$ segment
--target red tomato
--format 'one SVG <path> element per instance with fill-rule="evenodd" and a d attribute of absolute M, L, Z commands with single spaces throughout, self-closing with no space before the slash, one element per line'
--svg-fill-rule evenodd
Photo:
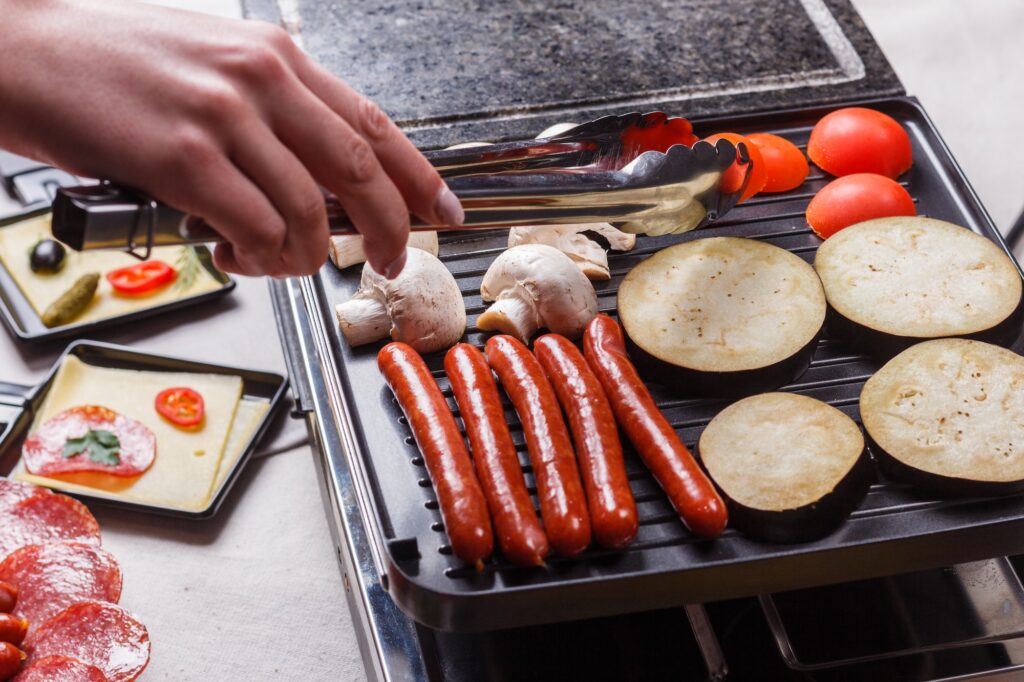
<path fill-rule="evenodd" d="M 823 239 L 848 226 L 871 219 L 894 216 L 916 216 L 916 208 L 910 195 L 903 187 L 893 180 L 882 175 L 862 173 L 845 176 L 831 182 L 820 190 L 812 199 L 806 211 L 807 221 L 816 234 Z"/>
<path fill-rule="evenodd" d="M 900 124 L 888 115 L 871 109 L 852 107 L 836 110 L 826 115 L 816 124 L 811 133 L 807 148 L 810 159 L 823 170 L 835 176 L 842 176 L 858 173 L 875 173 L 894 179 L 912 166 L 912 150 L 909 136 Z"/>
<path fill-rule="evenodd" d="M 177 275 L 175 269 L 163 261 L 151 260 L 115 270 L 106 274 L 106 278 L 117 292 L 128 295 L 138 295 L 152 292 L 174 281 Z"/>
<path fill-rule="evenodd" d="M 758 147 L 747 138 L 735 133 L 726 132 L 712 135 L 704 139 L 712 144 L 721 139 L 725 139 L 736 145 L 743 143 L 747 149 L 751 164 L 748 183 L 740 198 L 738 203 L 745 201 L 763 189 L 767 177 L 763 158 Z M 728 168 L 722 176 L 721 185 L 724 192 L 735 192 L 741 184 L 745 169 L 737 162 Z"/>
<path fill-rule="evenodd" d="M 623 150 L 628 150 L 627 158 L 631 159 L 646 151 L 653 151 L 666 152 L 672 145 L 681 144 L 687 146 L 691 146 L 697 141 L 697 137 L 693 134 L 692 126 L 686 118 L 671 118 L 662 123 L 657 123 L 646 128 L 632 127 L 627 129 L 622 137 Z"/>
<path fill-rule="evenodd" d="M 155 402 L 155 408 L 159 413 L 177 426 L 190 427 L 198 425 L 204 417 L 204 402 L 202 396 L 192 389 L 185 387 L 173 387 L 160 392 L 157 396 Z"/>
<path fill-rule="evenodd" d="M 794 189 L 803 183 L 809 171 L 808 162 L 798 147 L 785 138 L 767 133 L 754 133 L 746 136 L 758 149 L 763 159 L 766 173 L 766 182 L 761 192 L 784 192 Z"/>

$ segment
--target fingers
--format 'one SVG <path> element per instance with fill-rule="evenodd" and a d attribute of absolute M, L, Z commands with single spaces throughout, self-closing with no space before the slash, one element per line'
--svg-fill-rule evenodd
<path fill-rule="evenodd" d="M 165 164 L 156 164 L 163 172 L 160 176 L 151 178 L 145 185 L 157 199 L 203 219 L 233 245 L 230 257 L 222 255 L 223 263 L 229 271 L 247 275 L 269 274 L 274 275 L 287 274 L 280 259 L 287 239 L 286 221 L 261 189 L 230 161 L 221 148 L 202 133 L 188 132 L 177 135 L 174 146 L 173 158 Z"/>
<path fill-rule="evenodd" d="M 314 274 L 327 259 L 329 235 L 323 195 L 310 173 L 294 154 L 284 146 L 263 121 L 255 118 L 238 124 L 236 141 L 229 154 L 236 165 L 268 198 L 284 221 L 287 229 L 279 256 L 281 273 L 294 275 Z"/>
<path fill-rule="evenodd" d="M 409 230 L 409 209 L 401 193 L 385 170 L 370 144 L 344 120 L 296 80 L 281 97 L 289 106 L 273 109 L 271 123 L 274 131 L 280 139 L 298 158 L 319 182 L 336 196 L 357 229 L 362 234 L 368 262 L 377 271 L 389 277 L 399 273 Z"/>
<path fill-rule="evenodd" d="M 462 207 L 433 167 L 378 106 L 321 67 L 304 54 L 295 59 L 294 68 L 301 81 L 335 113 L 341 117 L 362 137 L 368 142 L 383 168 L 398 189 L 410 210 L 422 219 L 435 225 L 460 225 L 464 218 Z"/>

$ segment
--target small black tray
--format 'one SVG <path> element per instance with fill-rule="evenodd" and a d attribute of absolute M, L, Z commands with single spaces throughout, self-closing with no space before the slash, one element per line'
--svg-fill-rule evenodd
<path fill-rule="evenodd" d="M 20 341 L 37 341 L 85 335 L 109 327 L 206 302 L 228 294 L 237 286 L 234 280 L 214 266 L 211 252 L 204 246 L 197 246 L 197 251 L 203 266 L 221 286 L 215 290 L 95 321 L 75 323 L 49 328 L 44 325 L 39 315 L 23 293 L 5 266 L 0 261 L 0 318 L 11 333 Z M 51 207 L 47 206 L 0 218 L 0 229 L 49 212 Z"/>
<path fill-rule="evenodd" d="M 33 421 L 35 413 L 41 406 L 56 374 L 66 357 L 74 356 L 89 365 L 120 369 L 217 374 L 239 376 L 243 381 L 242 398 L 269 400 L 269 407 L 238 461 L 206 508 L 199 511 L 187 511 L 114 499 L 99 495 L 89 495 L 78 490 L 63 492 L 59 486 L 50 486 L 53 490 L 113 507 L 173 517 L 196 520 L 209 519 L 216 514 L 251 458 L 282 404 L 288 388 L 288 378 L 275 373 L 212 364 L 140 352 L 118 345 L 81 340 L 71 343 L 57 360 L 43 382 L 33 388 L 0 383 L 0 473 L 6 474 L 13 470 L 20 457 L 21 445 Z"/>
<path fill-rule="evenodd" d="M 314 369 L 343 396 L 343 419 L 324 412 L 317 417 L 337 422 L 342 439 L 370 536 L 379 549 L 388 592 L 401 609 L 417 622 L 438 630 L 479 631 L 648 610 L 869 578 L 1024 552 L 1024 495 L 985 499 L 935 499 L 879 476 L 863 503 L 837 531 L 818 541 L 791 546 L 752 541 L 731 529 L 714 542 L 688 534 L 650 474 L 627 446 L 627 468 L 641 520 L 637 540 L 621 553 L 592 548 L 576 559 L 551 558 L 546 569 L 522 569 L 496 556 L 479 575 L 452 555 L 429 478 L 402 412 L 378 373 L 375 356 L 379 346 L 350 348 L 339 335 L 331 309 L 358 288 L 359 268 L 339 272 L 328 265 L 311 284 L 313 323 L 329 339 L 330 350 Z M 914 98 L 899 98 L 693 121 L 699 136 L 725 130 L 775 132 L 803 147 L 816 120 L 839 106 L 866 105 L 890 114 L 908 130 L 916 165 L 900 179 L 914 198 L 920 214 L 957 223 L 1006 247 L 929 118 Z M 813 166 L 805 184 L 789 193 L 756 196 L 710 227 L 685 235 L 639 239 L 635 251 L 610 256 L 612 280 L 596 283 L 600 310 L 615 313 L 616 289 L 626 272 L 645 257 L 670 244 L 711 236 L 744 236 L 775 244 L 811 262 L 820 242 L 803 219 L 808 202 L 831 178 Z M 833 338 L 820 340 L 809 371 L 784 389 L 822 399 L 858 420 L 858 399 L 863 383 L 881 364 Z M 478 294 L 482 275 L 507 243 L 505 230 L 441 234 L 441 259 L 453 273 L 463 294 L 469 315 L 468 342 L 480 346 L 486 337 L 473 327 L 485 305 Z M 707 422 L 728 403 L 714 400 L 681 400 L 657 385 L 651 386 L 655 399 L 686 444 L 694 446 Z M 521 428 L 510 409 L 509 421 L 529 485 L 533 483 Z M 443 353 L 425 357 L 451 406 L 455 407 L 442 364 Z"/>

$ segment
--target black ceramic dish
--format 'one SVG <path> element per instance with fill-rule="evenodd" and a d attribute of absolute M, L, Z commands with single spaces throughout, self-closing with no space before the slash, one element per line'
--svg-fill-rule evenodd
<path fill-rule="evenodd" d="M 136 320 L 210 301 L 232 292 L 236 285 L 235 281 L 213 265 L 211 252 L 204 246 L 198 246 L 197 251 L 203 266 L 221 286 L 215 290 L 115 316 L 89 322 L 73 323 L 52 328 L 46 327 L 7 269 L 0 262 L 0 318 L 13 336 L 22 341 L 37 341 L 85 335 L 106 328 L 121 325 Z M 49 212 L 49 206 L 3 218 L 0 222 L 0 229 Z"/>
<path fill-rule="evenodd" d="M 207 507 L 199 511 L 189 511 L 112 499 L 98 494 L 92 497 L 76 490 L 67 494 L 98 503 L 123 509 L 186 519 L 201 520 L 211 518 L 216 514 L 254 453 L 257 445 L 269 427 L 287 391 L 288 381 L 286 377 L 273 373 L 211 364 L 139 352 L 122 346 L 81 340 L 72 343 L 58 359 L 44 381 L 37 387 L 28 389 L 0 384 L 0 425 L 7 424 L 0 432 L 0 473 L 7 474 L 14 468 L 20 457 L 21 445 L 31 425 L 36 410 L 40 408 L 59 368 L 67 356 L 74 356 L 87 364 L 111 368 L 156 371 L 205 373 L 240 376 L 243 382 L 242 398 L 266 400 L 269 408 L 235 466 L 218 490 L 214 491 Z M 6 404 L 11 407 L 6 413 L 1 410 Z M 59 487 L 53 486 L 54 491 L 62 491 Z"/>

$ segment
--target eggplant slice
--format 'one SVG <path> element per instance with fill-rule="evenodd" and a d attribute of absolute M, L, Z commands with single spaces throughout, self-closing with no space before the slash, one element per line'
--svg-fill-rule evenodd
<path fill-rule="evenodd" d="M 847 340 L 867 351 L 889 357 L 920 341 L 948 337 L 965 337 L 1009 346 L 1019 334 L 1024 316 L 1021 275 L 1012 260 L 996 243 L 955 224 L 922 217 L 896 217 L 868 221 L 851 226 L 830 237 L 819 247 L 814 265 L 822 281 L 830 308 L 828 324 L 830 334 Z"/>
<path fill-rule="evenodd" d="M 822 286 L 813 269 L 802 259 L 780 248 L 752 239 L 721 237 L 695 240 L 666 248 L 637 265 L 625 277 L 619 289 L 617 308 L 636 364 L 647 378 L 689 396 L 732 397 L 772 390 L 795 379 L 807 369 L 825 320 L 826 304 Z"/>
<path fill-rule="evenodd" d="M 961 339 L 941 339 L 918 344 L 897 355 L 866 382 L 860 398 L 860 413 L 871 447 L 883 472 L 893 478 L 915 484 L 933 492 L 948 495 L 981 495 L 1010 493 L 1024 490 L 1024 358 L 1008 349 L 977 341 Z"/>
<path fill-rule="evenodd" d="M 815 399 L 791 393 L 768 393 L 746 398 L 727 407 L 710 422 L 699 440 L 699 455 L 710 476 L 726 498 L 732 525 L 749 537 L 770 542 L 805 542 L 823 537 L 840 525 L 865 496 L 876 475 L 860 429 L 852 419 L 834 407 Z"/>

